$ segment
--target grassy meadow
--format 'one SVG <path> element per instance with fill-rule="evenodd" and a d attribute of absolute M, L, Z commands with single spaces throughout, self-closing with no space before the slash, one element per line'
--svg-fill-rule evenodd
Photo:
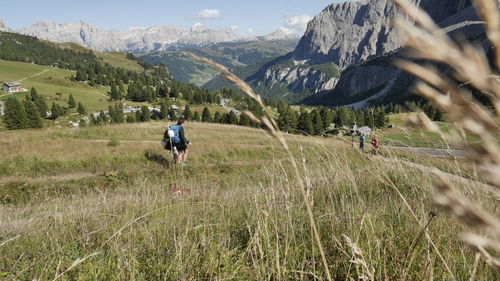
<path fill-rule="evenodd" d="M 107 94 L 111 88 L 107 86 L 100 86 L 92 87 L 82 82 L 72 81 L 68 78 L 72 76 L 77 72 L 53 67 L 36 65 L 35 64 L 0 60 L 0 85 L 4 82 L 21 81 L 23 87 L 29 90 L 33 87 L 37 88 L 38 93 L 44 96 L 48 102 L 55 102 L 66 106 L 69 95 L 72 94 L 77 102 L 81 102 L 89 112 L 107 110 L 108 106 L 115 103 L 108 101 L 109 95 Z M 137 71 L 142 71 L 144 70 L 137 62 L 126 59 L 125 55 L 120 53 L 99 53 L 95 54 L 105 62 L 115 66 Z M 0 100 L 6 99 L 9 95 L 0 90 Z M 14 96 L 22 98 L 29 92 L 24 93 L 15 93 Z M 130 103 L 130 105 L 135 105 L 135 103 Z"/>
<path fill-rule="evenodd" d="M 200 123 L 186 123 L 187 134 L 193 144 L 190 150 L 189 166 L 184 168 L 170 165 L 169 152 L 160 147 L 159 141 L 167 123 L 154 122 L 140 124 L 97 127 L 75 130 L 53 128 L 0 133 L 0 279 L 13 280 L 326 280 L 319 249 L 313 237 L 299 182 L 305 182 L 307 200 L 312 203 L 314 220 L 317 225 L 330 272 L 334 280 L 358 280 L 369 277 L 373 280 L 467 280 L 474 274 L 476 280 L 494 280 L 497 276 L 493 269 L 476 259 L 475 253 L 460 241 L 460 235 L 467 227 L 434 206 L 431 199 L 437 179 L 428 167 L 439 167 L 469 197 L 479 202 L 491 213 L 498 214 L 494 200 L 467 161 L 408 154 L 404 156 L 385 150 L 382 157 L 361 153 L 345 142 L 332 138 L 316 138 L 293 135 L 285 136 L 293 155 L 289 156 L 276 140 L 261 130 L 235 126 Z M 189 195 L 176 196 L 168 189 L 170 183 L 192 191 Z M 299 174 L 293 172 L 290 156 L 299 162 Z"/>

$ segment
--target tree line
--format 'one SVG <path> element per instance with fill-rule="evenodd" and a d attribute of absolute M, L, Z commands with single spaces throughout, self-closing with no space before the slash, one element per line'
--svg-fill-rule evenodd
<path fill-rule="evenodd" d="M 63 115 L 67 114 L 70 109 L 75 109 L 80 114 L 86 114 L 86 110 L 82 103 L 77 103 L 72 95 L 70 95 L 67 102 L 67 106 L 63 107 L 57 103 L 53 102 L 50 108 L 50 112 L 46 101 L 42 96 L 38 94 L 37 90 L 33 87 L 30 92 L 22 101 L 14 97 L 9 97 L 5 102 L 5 112 L 3 119 L 7 129 L 11 130 L 33 128 L 44 128 L 44 120 L 54 120 Z"/>
<path fill-rule="evenodd" d="M 307 111 L 303 106 L 298 111 L 294 109 L 290 105 L 278 104 L 278 111 L 279 115 L 278 120 L 278 125 L 282 131 L 301 133 L 309 135 L 322 135 L 337 128 L 351 128 L 355 122 L 358 126 L 368 126 L 371 128 L 383 128 L 387 127 L 389 121 L 386 113 L 384 107 L 377 107 L 362 109 L 353 109 L 346 107 L 340 107 L 333 110 L 325 107 L 316 108 L 311 111 Z"/>

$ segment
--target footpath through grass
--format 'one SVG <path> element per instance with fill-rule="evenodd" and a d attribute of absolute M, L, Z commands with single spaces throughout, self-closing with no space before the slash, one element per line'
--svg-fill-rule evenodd
<path fill-rule="evenodd" d="M 318 247 L 313 241 L 303 197 L 288 157 L 280 145 L 263 131 L 249 128 L 214 124 L 190 123 L 185 127 L 193 144 L 188 167 L 171 166 L 168 152 L 158 145 L 166 123 L 149 123 L 89 128 L 77 131 L 57 128 L 33 131 L 0 132 L 0 277 L 9 280 L 46 280 L 63 273 L 61 280 L 213 280 L 232 279 L 255 280 L 325 280 L 325 270 L 321 265 Z M 359 279 L 367 270 L 378 280 L 469 279 L 475 256 L 460 240 L 460 233 L 467 229 L 440 211 L 426 230 L 429 237 L 419 235 L 435 210 L 430 199 L 436 178 L 428 173 L 401 165 L 397 155 L 386 155 L 390 159 L 363 154 L 336 140 L 289 135 L 287 139 L 300 166 L 300 178 L 305 181 L 331 274 L 336 280 Z M 472 176 L 469 184 L 454 183 L 494 214 L 496 203 Z M 476 275 L 477 280 L 494 280 L 497 274 L 480 261 Z M 439 158 L 441 168 L 468 170 L 467 164 Z M 189 195 L 175 196 L 167 187 L 171 184 L 193 191 Z M 363 252 L 354 251 L 347 237 Z M 352 262 L 356 258 L 365 263 L 366 267 Z M 113 140 L 113 145 L 93 140 Z"/>

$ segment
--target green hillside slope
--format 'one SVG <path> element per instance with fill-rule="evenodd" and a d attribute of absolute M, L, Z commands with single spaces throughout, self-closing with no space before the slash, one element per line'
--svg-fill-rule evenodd
<path fill-rule="evenodd" d="M 0 60 L 0 83 L 15 81 L 21 81 L 23 87 L 27 89 L 34 87 L 49 101 L 54 101 L 65 105 L 70 93 L 77 101 L 81 102 L 86 106 L 88 110 L 93 111 L 105 110 L 113 103 L 108 101 L 108 97 L 107 92 L 111 91 L 109 86 L 105 86 L 91 87 L 85 83 L 72 81 L 68 78 L 75 74 L 75 71 L 61 69 L 55 67 L 43 66 L 27 63 Z M 0 100 L 5 100 L 8 96 L 12 96 L 0 91 Z M 28 93 L 16 93 L 12 95 L 22 97 Z"/>
<path fill-rule="evenodd" d="M 209 58 L 229 68 L 233 68 L 255 64 L 263 60 L 273 57 L 280 56 L 292 51 L 297 44 L 297 40 L 284 40 L 282 41 L 256 41 L 246 42 L 224 43 L 210 46 L 191 49 L 186 51 L 191 52 L 199 56 Z M 167 66 L 172 73 L 173 77 L 180 81 L 188 83 L 193 83 L 202 86 L 216 76 L 218 72 L 190 58 L 186 58 L 181 51 L 167 51 L 141 55 L 139 57 L 152 64 L 162 63 Z"/>

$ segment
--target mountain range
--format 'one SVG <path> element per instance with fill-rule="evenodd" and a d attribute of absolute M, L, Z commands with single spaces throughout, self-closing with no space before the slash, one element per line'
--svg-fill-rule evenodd
<path fill-rule="evenodd" d="M 83 22 L 64 24 L 46 21 L 15 31 L 21 33 L 56 42 L 74 42 L 95 50 L 134 52 L 150 63 L 164 63 L 171 69 L 174 77 L 184 82 L 196 83 L 212 90 L 231 86 L 212 70 L 184 57 L 178 49 L 187 50 L 211 58 L 233 70 L 255 88 L 263 97 L 286 100 L 290 102 L 329 106 L 348 105 L 355 107 L 393 102 L 400 102 L 408 97 L 414 79 L 393 66 L 392 59 L 404 56 L 404 38 L 392 25 L 393 20 L 400 15 L 392 0 L 353 0 L 329 5 L 310 21 L 304 34 L 299 40 L 284 28 L 266 36 L 251 38 L 239 38 L 232 29 L 212 30 L 198 23 L 190 29 L 166 25 L 161 27 L 133 28 L 127 31 L 107 30 Z M 470 0 L 411 0 L 423 9 L 456 40 L 467 38 L 482 43 L 484 37 L 484 30 L 479 22 Z M 0 30 L 9 30 L 0 20 Z"/>
<path fill-rule="evenodd" d="M 72 42 L 99 51 L 116 51 L 136 53 L 142 53 L 156 51 L 161 51 L 191 47 L 197 47 L 226 42 L 233 42 L 253 40 L 282 40 L 297 39 L 297 35 L 291 34 L 284 29 L 280 29 L 271 34 L 257 38 L 241 38 L 237 36 L 231 28 L 216 30 L 210 29 L 199 23 L 188 29 L 181 27 L 169 25 L 159 26 L 153 26 L 145 28 L 138 27 L 132 28 L 126 31 L 121 31 L 113 29 L 107 30 L 91 24 L 82 21 L 75 23 L 58 23 L 51 21 L 43 20 L 35 24 L 15 31 L 10 29 L 0 19 L 0 31 L 10 31 L 22 34 L 36 37 L 40 39 L 61 43 Z"/>
<path fill-rule="evenodd" d="M 314 105 L 342 105 L 365 106 L 370 103 L 386 103 L 407 97 L 413 80 L 392 65 L 392 59 L 402 55 L 404 39 L 392 25 L 393 20 L 400 14 L 391 0 L 360 0 L 331 4 L 309 22 L 307 29 L 294 51 L 265 64 L 254 73 L 244 78 L 264 95 L 268 94 L 277 99 L 286 98 L 293 102 L 299 102 Z M 484 31 L 478 21 L 470 0 L 412 0 L 426 11 L 440 26 L 445 27 L 452 37 L 478 39 Z M 392 99 L 384 99 L 389 95 L 393 95 Z M 339 71 L 332 71 L 336 66 Z M 206 86 L 211 87 L 213 82 Z"/>

